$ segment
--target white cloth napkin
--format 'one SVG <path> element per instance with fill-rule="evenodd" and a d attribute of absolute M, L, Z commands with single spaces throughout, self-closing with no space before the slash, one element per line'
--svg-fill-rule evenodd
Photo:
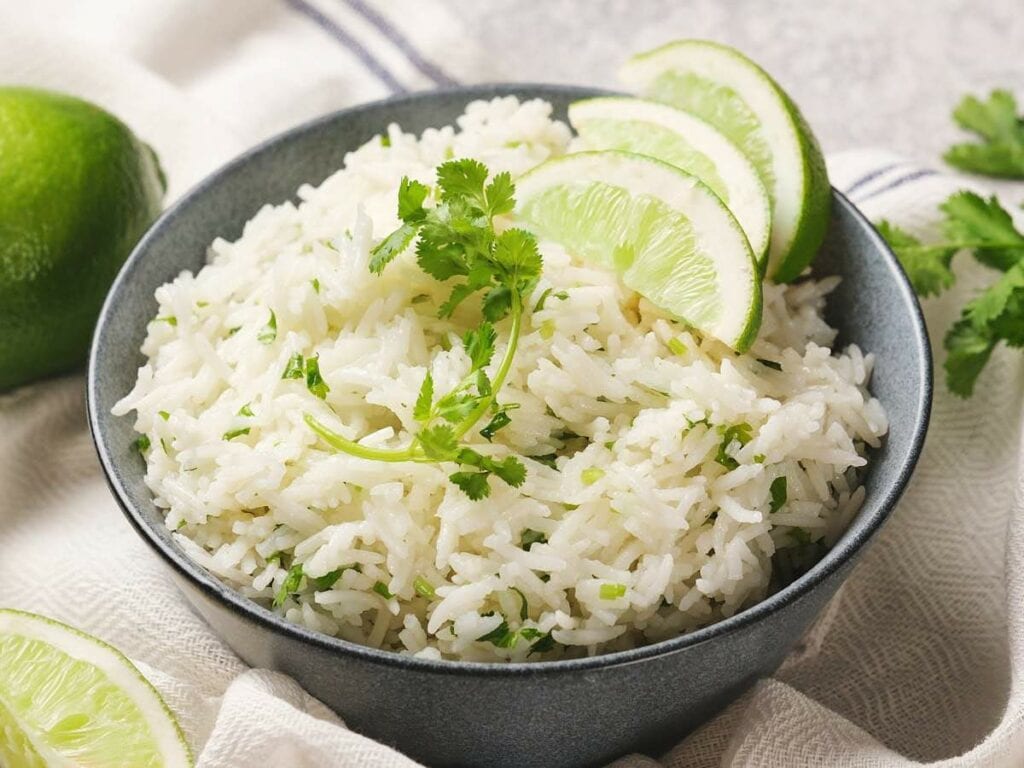
<path fill-rule="evenodd" d="M 658 761 L 634 755 L 615 766 L 1018 766 L 1024 764 L 1024 517 L 1020 442 L 1024 372 L 1021 355 L 997 350 L 970 401 L 956 400 L 938 381 L 930 435 L 911 489 L 845 586 L 782 669 Z M 0 82 L 40 85 L 80 94 L 116 112 L 157 149 L 169 173 L 172 199 L 229 156 L 260 139 L 318 113 L 400 91 L 515 77 L 515 73 L 490 71 L 481 45 L 465 39 L 454 16 L 434 0 L 164 0 L 88 3 L 0 0 Z M 169 580 L 165 568 L 126 524 L 103 483 L 85 424 L 80 373 L 0 396 L 0 604 L 44 613 L 93 633 L 124 650 L 159 688 L 182 722 L 201 768 L 273 765 L 305 767 L 411 766 L 411 761 L 346 729 L 339 719 L 282 674 L 248 668 L 194 615 Z M 873 220 L 884 216 L 926 236 L 935 224 L 935 204 L 966 183 L 880 152 L 850 152 L 829 158 L 832 178 Z M 941 338 L 962 304 L 990 276 L 961 255 L 958 287 L 924 306 L 941 366 Z"/>

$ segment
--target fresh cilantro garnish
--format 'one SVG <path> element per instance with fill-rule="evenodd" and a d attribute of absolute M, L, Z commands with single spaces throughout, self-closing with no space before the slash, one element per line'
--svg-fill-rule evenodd
<path fill-rule="evenodd" d="M 303 567 L 301 563 L 293 566 L 287 571 L 286 575 L 273 600 L 273 607 L 279 607 L 283 605 L 290 595 L 294 594 L 299 590 L 303 577 Z"/>
<path fill-rule="evenodd" d="M 548 540 L 546 534 L 532 529 L 527 528 L 521 532 L 520 547 L 525 550 L 529 551 L 533 544 L 540 543 L 547 543 Z"/>
<path fill-rule="evenodd" d="M 625 596 L 627 589 L 626 584 L 616 583 L 602 583 L 599 589 L 599 595 L 601 599 L 608 600 L 614 600 Z"/>
<path fill-rule="evenodd" d="M 669 349 L 673 354 L 681 356 L 687 354 L 687 347 L 680 339 L 672 337 L 668 340 L 666 344 Z"/>
<path fill-rule="evenodd" d="M 312 394 L 321 399 L 325 399 L 330 389 L 322 377 L 319 368 L 319 356 L 315 355 L 305 360 L 305 376 L 307 388 Z"/>
<path fill-rule="evenodd" d="M 340 579 L 343 573 L 346 568 L 340 568 L 318 577 L 308 577 L 308 581 L 314 592 L 319 592 L 326 591 L 332 588 L 336 582 Z"/>
<path fill-rule="evenodd" d="M 321 284 L 318 278 L 314 278 L 310 281 L 315 293 L 319 294 L 321 290 Z"/>
<path fill-rule="evenodd" d="M 136 449 L 141 453 L 147 452 L 151 446 L 150 438 L 146 434 L 142 434 L 136 439 L 135 443 Z"/>
<path fill-rule="evenodd" d="M 381 581 L 377 581 L 372 587 L 373 591 L 377 593 L 386 599 L 391 599 L 396 596 L 390 592 L 386 584 Z"/>
<path fill-rule="evenodd" d="M 155 318 L 154 322 L 165 322 L 169 325 L 173 327 L 177 326 L 178 320 L 176 316 L 161 316 L 156 318 Z"/>
<path fill-rule="evenodd" d="M 162 410 L 158 412 L 158 414 L 165 422 L 169 420 L 170 416 L 170 412 L 163 410 Z"/>
<path fill-rule="evenodd" d="M 423 576 L 418 576 L 414 581 L 413 586 L 416 593 L 422 597 L 431 599 L 437 596 L 434 588 Z"/>
<path fill-rule="evenodd" d="M 969 250 L 980 263 L 1004 273 L 997 281 L 963 307 L 961 318 L 948 330 L 944 343 L 948 354 L 945 364 L 947 385 L 952 392 L 963 397 L 971 396 L 976 381 L 995 347 L 1002 341 L 1013 348 L 1024 345 L 1024 234 L 1017 230 L 1009 214 L 993 196 L 987 200 L 972 192 L 962 191 L 954 194 L 941 205 L 944 239 L 940 242 L 925 245 L 904 231 L 886 222 L 880 222 L 879 231 L 886 238 L 903 265 L 916 291 L 923 296 L 934 295 L 951 286 L 956 279 L 950 265 L 953 255 L 960 250 Z"/>
<path fill-rule="evenodd" d="M 778 362 L 766 359 L 759 358 L 758 361 L 760 363 L 764 366 L 776 371 L 782 371 L 782 364 Z"/>
<path fill-rule="evenodd" d="M 553 638 L 551 632 L 541 634 L 539 630 L 529 628 L 525 628 L 519 631 L 525 639 L 531 639 L 539 636 L 539 639 L 532 643 L 528 656 L 538 653 L 543 653 L 552 650 L 557 643 Z M 526 634 L 528 630 L 532 633 L 529 636 Z"/>
<path fill-rule="evenodd" d="M 250 430 L 249 426 L 244 428 L 236 429 L 225 432 L 223 436 L 223 440 L 229 441 L 241 436 L 250 434 Z"/>
<path fill-rule="evenodd" d="M 442 318 L 450 316 L 469 298 L 481 292 L 482 322 L 463 336 L 462 345 L 471 365 L 467 376 L 450 391 L 435 399 L 434 382 L 428 370 L 413 407 L 413 416 L 420 426 L 408 448 L 395 450 L 371 449 L 338 435 L 307 414 L 306 423 L 334 449 L 367 459 L 386 461 L 453 462 L 463 467 L 449 476 L 451 481 L 473 500 L 485 499 L 490 493 L 489 478 L 493 475 L 515 488 L 524 482 L 526 471 L 520 459 L 511 456 L 499 461 L 462 445 L 461 440 L 489 411 L 494 415 L 480 433 L 488 440 L 509 423 L 508 406 L 497 406 L 496 397 L 509 372 L 517 348 L 525 297 L 534 289 L 543 265 L 534 235 L 517 228 L 496 232 L 493 218 L 511 211 L 514 206 L 514 186 L 508 173 L 497 174 L 488 182 L 488 168 L 474 159 L 447 161 L 437 168 L 437 200 L 430 206 L 431 188 L 404 177 L 398 189 L 398 216 L 402 224 L 372 249 L 369 269 L 376 275 L 415 242 L 416 262 L 425 273 L 442 282 L 459 278 L 436 313 Z M 509 338 L 492 379 L 485 371 L 494 359 L 498 334 L 493 324 L 510 317 Z"/>
<path fill-rule="evenodd" d="M 303 378 L 303 372 L 304 360 L 301 354 L 296 353 L 291 356 L 288 361 L 285 369 L 282 375 L 282 379 L 299 379 Z"/>
<path fill-rule="evenodd" d="M 776 512 L 786 503 L 788 496 L 788 482 L 786 476 L 782 475 L 773 480 L 770 486 L 770 513 Z"/>
<path fill-rule="evenodd" d="M 980 142 L 955 144 L 943 156 L 947 163 L 965 171 L 1003 178 L 1024 179 L 1024 115 L 1018 115 L 1016 102 L 1012 93 L 1005 90 L 993 90 L 986 102 L 972 96 L 964 97 L 953 113 L 953 118 L 961 128 L 980 137 Z"/>
<path fill-rule="evenodd" d="M 476 639 L 480 642 L 490 642 L 497 647 L 506 648 L 510 648 L 515 646 L 517 638 L 517 633 L 509 628 L 508 622 L 503 619 L 501 623 L 494 629 Z"/>
<path fill-rule="evenodd" d="M 241 407 L 237 413 L 238 416 L 252 417 L 254 414 L 251 408 L 249 403 L 247 403 Z"/>
<path fill-rule="evenodd" d="M 277 325 L 276 316 L 273 310 L 271 310 L 269 319 L 266 325 L 261 329 L 257 335 L 257 340 L 263 344 L 270 344 L 277 338 Z"/>
<path fill-rule="evenodd" d="M 511 587 L 511 591 L 515 592 L 521 600 L 520 613 L 520 619 L 523 621 L 527 621 L 529 614 L 529 608 L 527 599 L 524 593 L 519 589 L 515 587 Z"/>
<path fill-rule="evenodd" d="M 751 440 L 752 427 L 745 422 L 727 427 L 718 427 L 723 437 L 714 460 L 730 471 L 736 469 L 740 464 L 728 453 L 737 442 L 741 448 Z"/>
<path fill-rule="evenodd" d="M 589 467 L 581 471 L 581 482 L 587 486 L 594 484 L 599 480 L 604 477 L 605 473 L 603 469 L 595 467 Z"/>
<path fill-rule="evenodd" d="M 542 292 L 534 308 L 534 312 L 538 312 L 544 309 L 548 297 L 552 295 L 556 298 L 562 301 L 568 299 L 569 295 L 565 290 L 554 292 L 553 288 L 549 287 Z"/>

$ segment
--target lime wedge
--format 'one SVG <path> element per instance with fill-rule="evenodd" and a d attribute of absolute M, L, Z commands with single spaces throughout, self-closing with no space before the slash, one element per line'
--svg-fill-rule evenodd
<path fill-rule="evenodd" d="M 645 96 L 684 109 L 713 125 L 745 153 L 757 170 L 769 192 L 772 204 L 772 222 L 767 274 L 779 283 L 795 279 L 812 260 L 824 237 L 830 211 L 830 188 L 820 147 L 794 103 L 770 76 L 738 51 L 710 41 L 681 40 L 633 57 L 620 74 L 625 84 Z"/>
<path fill-rule="evenodd" d="M 763 270 L 766 262 L 771 222 L 771 208 L 768 194 L 753 165 L 739 149 L 708 123 L 683 111 L 664 104 L 634 98 L 604 97 L 574 102 L 568 109 L 569 119 L 586 149 L 618 149 L 651 156 L 675 166 L 699 178 L 727 205 L 742 227 Z"/>
<path fill-rule="evenodd" d="M 0 765 L 16 768 L 45 768 L 52 766 L 175 768 L 193 765 L 181 729 L 160 696 L 125 656 L 109 645 L 65 625 L 37 615 L 6 609 L 0 611 Z"/>
<path fill-rule="evenodd" d="M 618 273 L 625 285 L 693 327 L 741 352 L 753 342 L 761 321 L 761 285 L 758 266 L 742 228 L 720 199 L 701 180 L 668 164 L 644 155 L 614 150 L 570 154 L 541 164 L 516 180 L 517 215 L 538 236 L 555 241 L 580 258 Z"/>

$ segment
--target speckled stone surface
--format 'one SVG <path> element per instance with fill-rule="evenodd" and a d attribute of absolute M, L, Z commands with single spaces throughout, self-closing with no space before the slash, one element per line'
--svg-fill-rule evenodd
<path fill-rule="evenodd" d="M 953 106 L 964 93 L 1008 86 L 1024 97 L 1024 3 L 1019 0 L 775 0 L 590 0 L 445 0 L 459 14 L 469 34 L 488 42 L 494 66 L 516 80 L 614 86 L 617 66 L 626 56 L 678 37 L 706 37 L 734 45 L 755 58 L 788 89 L 815 130 L 826 152 L 871 145 L 891 149 L 925 161 L 935 161 L 943 149 L 961 136 L 948 117 Z"/>

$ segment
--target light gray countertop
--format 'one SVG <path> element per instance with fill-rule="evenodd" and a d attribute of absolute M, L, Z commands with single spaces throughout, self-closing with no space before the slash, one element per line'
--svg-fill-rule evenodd
<path fill-rule="evenodd" d="M 475 38 L 491 42 L 496 67 L 520 80 L 575 83 L 614 87 L 616 67 L 629 55 L 678 37 L 704 37 L 734 45 L 758 61 L 790 92 L 813 127 L 826 152 L 865 146 L 885 147 L 926 162 L 935 162 L 946 147 L 963 137 L 948 116 L 964 93 L 986 94 L 994 87 L 1010 88 L 1024 101 L 1024 0 L 768 0 L 485 0 L 448 0 Z"/>

